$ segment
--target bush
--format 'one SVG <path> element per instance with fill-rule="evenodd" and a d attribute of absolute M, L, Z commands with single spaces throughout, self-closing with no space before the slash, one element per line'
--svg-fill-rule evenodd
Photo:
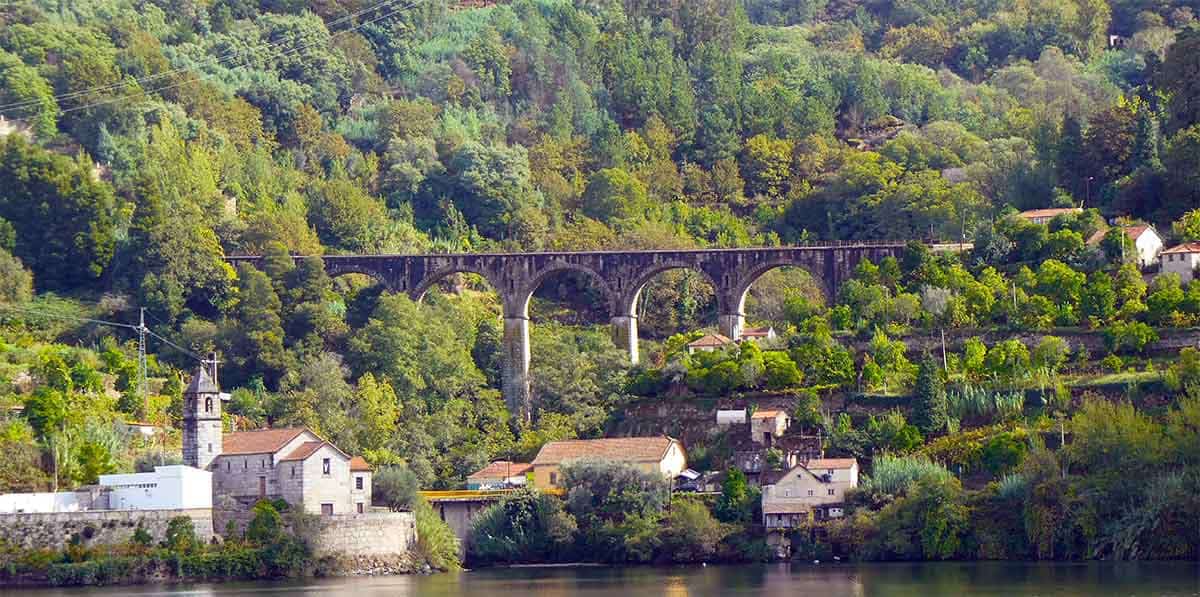
<path fill-rule="evenodd" d="M 945 480 L 954 478 L 946 468 L 924 456 L 893 456 L 885 454 L 874 459 L 872 472 L 862 485 L 863 492 L 885 495 L 896 495 L 905 493 L 912 484 L 926 480 Z"/>
<path fill-rule="evenodd" d="M 1137 354 L 1142 352 L 1149 343 L 1156 342 L 1159 338 L 1157 332 L 1146 323 L 1138 322 L 1117 321 L 1111 324 L 1105 332 L 1105 339 L 1106 345 L 1111 352 L 1123 354 Z"/>
<path fill-rule="evenodd" d="M 418 498 L 413 505 L 417 533 L 416 554 L 431 568 L 444 571 L 453 571 L 461 568 L 459 556 L 459 541 L 450 528 L 433 510 L 431 506 L 423 499 Z"/>
<path fill-rule="evenodd" d="M 165 535 L 165 547 L 173 553 L 184 555 L 195 552 L 200 545 L 195 533 L 194 524 L 191 518 L 184 516 L 179 516 L 169 520 Z"/>
<path fill-rule="evenodd" d="M 721 540 L 729 533 L 729 529 L 717 521 L 702 502 L 690 499 L 679 499 L 674 502 L 661 534 L 662 538 L 661 552 L 665 559 L 680 563 L 705 561 L 714 555 Z"/>
<path fill-rule="evenodd" d="M 411 510 L 418 498 L 419 480 L 414 472 L 405 465 L 395 465 L 381 468 L 372 478 L 372 491 L 373 501 L 385 506 L 394 511 Z"/>
<path fill-rule="evenodd" d="M 467 553 L 470 561 L 481 563 L 543 562 L 559 560 L 566 556 L 566 548 L 570 546 L 577 528 L 574 518 L 564 510 L 560 499 L 526 488 L 506 496 L 480 514 L 472 524 L 467 544 Z"/>

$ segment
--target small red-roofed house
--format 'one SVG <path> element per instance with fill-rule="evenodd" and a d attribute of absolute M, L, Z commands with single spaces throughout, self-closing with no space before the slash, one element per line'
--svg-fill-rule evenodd
<path fill-rule="evenodd" d="M 1193 241 L 1181 244 L 1162 251 L 1160 255 L 1161 273 L 1177 273 L 1185 284 L 1191 281 L 1195 276 L 1196 269 L 1200 264 L 1200 242 Z"/>
<path fill-rule="evenodd" d="M 1153 227 L 1145 224 L 1121 227 L 1134 246 L 1137 255 L 1136 260 L 1139 267 L 1144 268 L 1156 263 L 1164 246 L 1162 239 Z M 1110 229 L 1096 231 L 1088 240 L 1087 245 L 1098 246 Z"/>

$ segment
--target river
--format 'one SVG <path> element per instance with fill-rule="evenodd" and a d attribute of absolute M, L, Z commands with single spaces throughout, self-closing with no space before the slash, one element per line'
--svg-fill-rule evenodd
<path fill-rule="evenodd" d="M 787 564 L 658 568 L 542 567 L 495 569 L 427 576 L 368 577 L 274 582 L 2 591 L 5 597 L 101 596 L 130 595 L 138 596 L 265 597 L 280 595 L 308 595 L 324 597 L 470 597 L 496 595 L 508 597 L 631 597 L 635 596 L 698 597 L 731 595 L 851 597 L 925 597 L 965 595 L 1075 597 L 1200 596 L 1200 564 L 1196 563 L 968 563 L 870 564 Z"/>

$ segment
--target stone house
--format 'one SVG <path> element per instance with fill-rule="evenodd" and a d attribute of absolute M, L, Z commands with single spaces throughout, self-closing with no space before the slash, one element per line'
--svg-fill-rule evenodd
<path fill-rule="evenodd" d="M 313 514 L 332 515 L 366 513 L 371 507 L 371 469 L 363 459 L 351 456 L 305 427 L 222 433 L 221 420 L 221 396 L 218 389 L 213 358 L 200 367 L 184 394 L 184 421 L 183 444 L 184 464 L 212 472 L 212 502 L 226 504 L 231 500 L 247 510 L 260 499 L 282 499 L 299 510 Z"/>
<path fill-rule="evenodd" d="M 760 410 L 753 413 L 750 417 L 750 427 L 751 439 L 755 442 L 769 447 L 773 445 L 774 439 L 783 435 L 789 429 L 791 421 L 790 417 L 784 410 Z"/>
<path fill-rule="evenodd" d="M 810 460 L 791 469 L 778 478 L 763 484 L 762 497 L 763 524 L 768 531 L 793 528 L 809 520 L 841 517 L 844 513 L 845 492 L 858 486 L 859 469 L 856 459 L 822 459 Z"/>
<path fill-rule="evenodd" d="M 598 460 L 613 461 L 632 465 L 646 472 L 657 472 L 667 479 L 673 479 L 688 467 L 683 445 L 676 439 L 664 436 L 653 437 L 642 437 L 555 441 L 545 444 L 532 462 L 534 485 L 539 488 L 561 487 L 561 467 L 574 461 L 587 460 Z"/>
<path fill-rule="evenodd" d="M 1161 273 L 1178 273 L 1182 282 L 1186 284 L 1195 278 L 1195 272 L 1200 263 L 1200 242 L 1188 242 L 1162 251 L 1160 255 Z"/>

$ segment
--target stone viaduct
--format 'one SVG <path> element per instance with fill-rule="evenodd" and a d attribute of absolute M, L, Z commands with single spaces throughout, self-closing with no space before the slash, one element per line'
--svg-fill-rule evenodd
<path fill-rule="evenodd" d="M 355 273 L 371 276 L 392 292 L 403 293 L 418 301 L 436 282 L 454 273 L 475 273 L 486 279 L 501 297 L 504 322 L 503 395 L 513 415 L 527 419 L 531 411 L 529 318 L 528 307 L 532 295 L 547 278 L 565 271 L 579 272 L 589 277 L 605 298 L 612 325 L 614 342 L 628 353 L 632 362 L 638 362 L 637 304 L 640 292 L 651 279 L 665 270 L 684 268 L 700 272 L 715 289 L 720 333 L 732 339 L 739 340 L 744 323 L 744 305 L 747 292 L 755 280 L 771 269 L 786 266 L 803 267 L 822 283 L 827 296 L 832 298 L 860 261 L 867 259 L 877 262 L 887 256 L 899 257 L 904 242 L 832 242 L 810 245 L 763 248 L 483 254 L 368 255 L 322 255 L 327 272 L 332 276 Z M 244 262 L 261 268 L 261 256 L 231 256 L 226 259 L 234 264 Z"/>

